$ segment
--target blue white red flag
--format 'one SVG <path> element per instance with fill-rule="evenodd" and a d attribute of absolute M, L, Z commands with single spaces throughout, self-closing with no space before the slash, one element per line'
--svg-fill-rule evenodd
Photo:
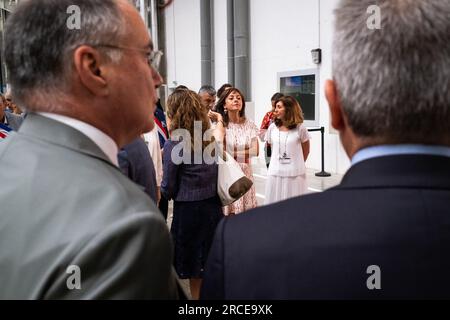
<path fill-rule="evenodd" d="M 0 124 L 0 140 L 3 139 L 5 139 L 9 134 L 9 133 L 13 130 L 6 125 L 1 123 Z"/>

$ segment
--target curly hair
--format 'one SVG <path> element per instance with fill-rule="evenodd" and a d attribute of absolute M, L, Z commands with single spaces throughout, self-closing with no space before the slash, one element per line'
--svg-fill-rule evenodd
<path fill-rule="evenodd" d="M 204 134 L 210 127 L 210 121 L 206 111 L 201 102 L 200 99 L 196 93 L 190 90 L 176 90 L 168 97 L 167 104 L 167 115 L 170 119 L 170 132 L 171 132 L 177 129 L 185 129 L 189 131 L 191 139 L 191 147 L 193 150 L 195 143 L 194 144 L 195 134 L 194 135 L 195 122 L 201 121 L 202 127 L 202 151 L 212 142 L 210 141 L 203 141 Z"/>

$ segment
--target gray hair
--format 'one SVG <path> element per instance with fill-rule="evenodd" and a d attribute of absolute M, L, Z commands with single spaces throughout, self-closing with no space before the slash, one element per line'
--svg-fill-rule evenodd
<path fill-rule="evenodd" d="M 35 109 L 39 103 L 51 103 L 48 98 L 65 93 L 70 85 L 69 80 L 70 72 L 73 68 L 72 54 L 75 49 L 81 45 L 86 44 L 93 46 L 104 44 L 114 45 L 118 43 L 125 33 L 125 23 L 116 0 L 27 0 L 20 3 L 11 17 L 8 18 L 5 33 L 5 53 L 6 61 L 9 71 L 9 79 L 14 97 L 29 110 Z M 81 17 L 80 29 L 69 29 L 67 22 L 70 16 L 67 12 L 69 7 L 74 5 L 80 7 Z M 120 59 L 120 51 L 99 47 L 100 52 L 114 62 Z"/>
<path fill-rule="evenodd" d="M 203 86 L 199 89 L 198 95 L 199 94 L 206 93 L 212 96 L 216 95 L 216 90 L 210 85 L 205 85 Z"/>
<path fill-rule="evenodd" d="M 349 124 L 357 136 L 393 143 L 416 143 L 439 144 L 450 139 L 450 0 L 381 0 L 375 1 L 381 11 L 381 29 L 370 30 L 367 26 L 367 19 L 371 16 L 367 12 L 368 7 L 374 4 L 374 0 L 342 0 L 335 12 L 336 17 L 333 62 L 333 75 L 343 107 L 348 118 Z"/>

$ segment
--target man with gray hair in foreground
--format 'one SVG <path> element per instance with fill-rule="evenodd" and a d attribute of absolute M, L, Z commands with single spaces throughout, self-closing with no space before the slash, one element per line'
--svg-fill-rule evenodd
<path fill-rule="evenodd" d="M 144 24 L 135 8 L 124 0 L 35 0 L 22 2 L 8 20 L 5 34 L 6 56 L 14 98 L 28 111 L 28 115 L 18 133 L 12 134 L 0 144 L 0 166 L 8 169 L 0 171 L 0 201 L 2 205 L 0 216 L 0 299 L 177 299 L 176 279 L 172 270 L 172 245 L 167 227 L 156 207 L 148 196 L 119 171 L 117 164 L 117 150 L 154 126 L 153 115 L 156 99 L 155 88 L 161 85 L 161 77 L 152 65 L 152 43 Z M 77 5 L 82 13 L 81 29 L 71 29 L 65 24 L 68 18 L 67 7 Z"/>
<path fill-rule="evenodd" d="M 449 258 L 450 244 L 450 33 L 450 0 L 380 0 L 376 2 L 381 11 L 381 29 L 370 30 L 367 26 L 367 8 L 373 4 L 373 0 L 342 0 L 337 8 L 333 60 L 333 80 L 327 81 L 325 90 L 330 109 L 332 126 L 338 131 L 345 150 L 353 163 L 340 185 L 322 193 L 303 196 L 265 207 L 223 221 L 219 224 L 206 268 L 201 296 L 205 299 L 369 299 L 450 298 Z"/>

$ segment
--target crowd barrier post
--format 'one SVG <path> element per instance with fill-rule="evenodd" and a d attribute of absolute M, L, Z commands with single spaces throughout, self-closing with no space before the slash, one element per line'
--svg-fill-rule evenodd
<path fill-rule="evenodd" d="M 331 175 L 331 174 L 325 171 L 324 168 L 324 138 L 325 128 L 322 126 L 323 127 L 308 129 L 309 132 L 321 131 L 321 172 L 316 173 L 315 176 L 322 177 L 330 177 Z"/>

